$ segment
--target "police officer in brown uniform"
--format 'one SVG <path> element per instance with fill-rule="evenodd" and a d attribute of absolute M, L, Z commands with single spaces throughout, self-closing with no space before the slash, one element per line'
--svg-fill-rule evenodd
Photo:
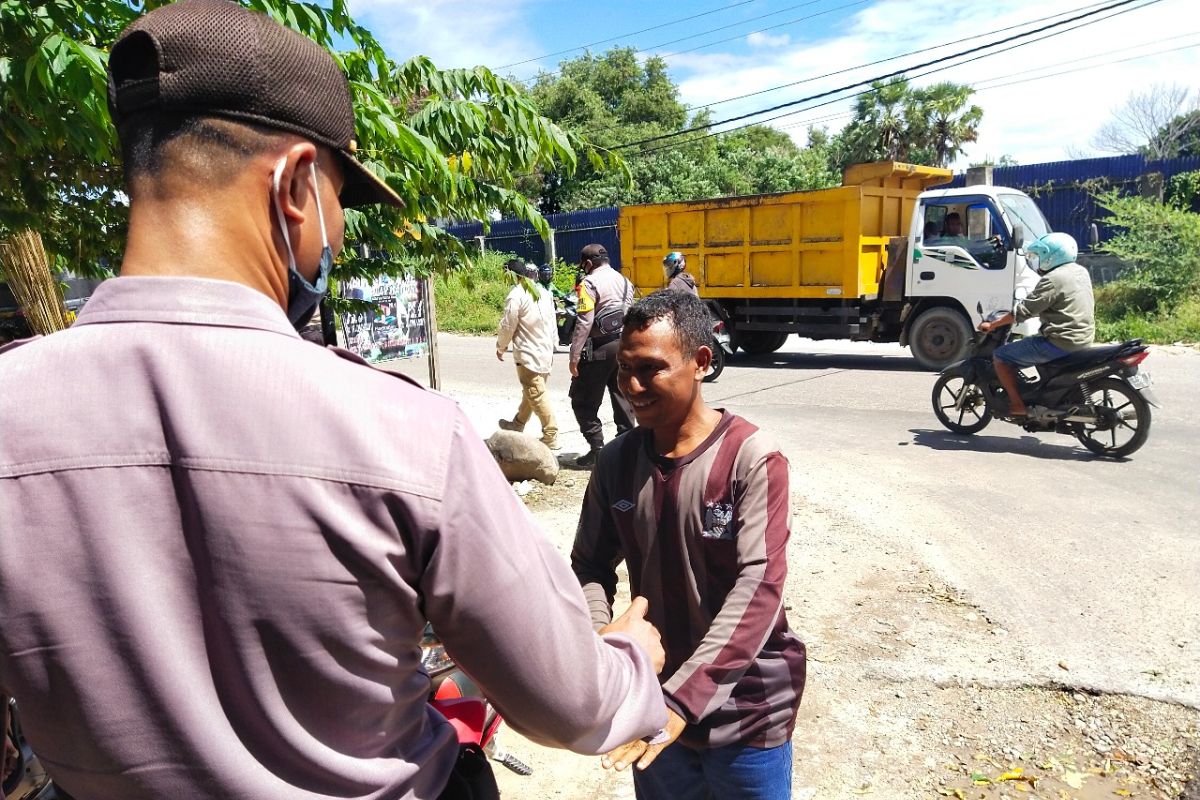
<path fill-rule="evenodd" d="M 591 467 L 604 443 L 602 424 L 598 413 L 605 391 L 609 391 L 618 435 L 633 428 L 632 409 L 620 393 L 617 384 L 617 366 L 616 355 L 625 312 L 634 299 L 634 286 L 611 266 L 606 249 L 600 244 L 590 244 L 581 249 L 580 265 L 585 275 L 578 286 L 577 322 L 572 339 L 570 359 L 572 409 L 590 450 L 576 461 L 577 466 Z"/>

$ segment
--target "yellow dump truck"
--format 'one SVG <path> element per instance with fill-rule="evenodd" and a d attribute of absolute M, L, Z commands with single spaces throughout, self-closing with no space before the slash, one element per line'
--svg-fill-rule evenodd
<path fill-rule="evenodd" d="M 1009 307 L 1037 281 L 1021 254 L 1023 243 L 1050 232 L 1046 220 L 1029 197 L 1017 190 L 987 185 L 939 190 L 930 188 L 950 182 L 950 170 L 892 162 L 854 165 L 846 170 L 841 187 L 825 190 L 622 207 L 619 218 L 622 264 L 626 274 L 644 295 L 665 286 L 664 257 L 670 251 L 682 251 L 702 296 L 725 322 L 736 346 L 751 354 L 769 353 L 781 347 L 790 333 L 814 339 L 845 339 L 900 343 L 911 347 L 914 357 L 926 368 L 940 368 L 963 357 L 981 312 Z"/>

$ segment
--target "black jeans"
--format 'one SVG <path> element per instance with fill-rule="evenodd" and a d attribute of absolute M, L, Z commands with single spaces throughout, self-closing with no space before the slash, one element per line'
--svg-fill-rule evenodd
<path fill-rule="evenodd" d="M 594 350 L 592 359 L 580 360 L 578 367 L 579 376 L 572 379 L 569 393 L 573 411 L 581 432 L 592 450 L 599 450 L 604 444 L 602 424 L 599 418 L 599 411 L 606 389 L 609 394 L 618 435 L 633 428 L 632 408 L 620 393 L 617 383 L 617 364 L 616 355 L 618 342 L 612 342 Z"/>

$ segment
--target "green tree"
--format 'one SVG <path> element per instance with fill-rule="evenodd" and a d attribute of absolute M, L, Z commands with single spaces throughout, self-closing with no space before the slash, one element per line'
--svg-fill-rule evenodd
<path fill-rule="evenodd" d="M 674 201 L 743 194 L 823 188 L 837 183 L 837 174 L 830 168 L 826 149 L 799 148 L 786 132 L 763 126 L 752 126 L 713 137 L 700 130 L 625 151 L 633 182 L 624 184 L 616 174 L 600 175 L 584 167 L 572 179 L 551 171 L 535 177 L 526 187 L 544 211 L 560 211 L 606 205 Z M 564 62 L 559 74 L 542 73 L 530 89 L 539 111 L 565 128 L 601 146 L 612 147 L 706 125 L 712 118 L 705 109 L 689 117 L 662 60 L 654 57 L 641 64 L 632 48 L 615 48 L 600 56 L 589 54 Z"/>
<path fill-rule="evenodd" d="M 245 6 L 266 13 L 330 49 L 347 42 L 352 49 L 333 54 L 349 77 L 356 113 L 359 150 L 369 167 L 396 189 L 408 204 L 404 210 L 347 211 L 347 236 L 370 247 L 345 251 L 334 274 L 341 277 L 416 269 L 445 269 L 469 264 L 468 251 L 429 221 L 442 218 L 487 220 L 493 210 L 528 219 L 545 231 L 545 222 L 517 188 L 516 176 L 548 168 L 570 176 L 582 155 L 595 173 L 621 166 L 620 158 L 592 146 L 540 115 L 523 89 L 483 69 L 438 70 L 422 56 L 396 66 L 370 32 L 352 20 L 345 0 L 322 4 L 283 0 L 241 0 Z M 84 274 L 102 272 L 103 262 L 116 263 L 127 211 L 119 190 L 118 152 L 106 102 L 106 50 L 120 30 L 139 14 L 164 4 L 167 0 L 0 0 L 0 137 L 6 149 L 0 169 L 0 240 L 19 228 L 39 230 L 58 263 Z"/>
<path fill-rule="evenodd" d="M 932 151 L 934 166 L 948 166 L 961 152 L 964 144 L 976 141 L 978 137 L 978 128 L 984 114 L 980 107 L 969 103 L 974 91 L 971 87 L 950 82 L 941 82 L 912 92 L 911 107 L 921 120 L 918 129 L 923 138 L 925 147 Z"/>
<path fill-rule="evenodd" d="M 983 114 L 981 107 L 968 103 L 974 90 L 967 86 L 946 82 L 916 89 L 903 79 L 889 82 L 873 82 L 870 89 L 857 98 L 852 120 L 840 136 L 839 166 L 843 168 L 849 164 L 882 160 L 897 160 L 947 167 L 961 152 L 963 144 L 976 141 Z"/>

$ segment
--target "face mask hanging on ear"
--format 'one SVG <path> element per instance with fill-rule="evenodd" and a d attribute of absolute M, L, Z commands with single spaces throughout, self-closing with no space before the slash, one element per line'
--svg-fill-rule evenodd
<path fill-rule="evenodd" d="M 281 200 L 281 177 L 287 158 L 280 160 L 274 172 L 273 187 L 274 206 L 288 253 L 288 271 L 289 287 L 286 313 L 293 327 L 300 330 L 309 322 L 328 289 L 328 276 L 333 264 L 333 255 L 328 241 L 314 163 L 310 163 L 310 175 L 315 198 L 323 247 L 319 263 L 319 269 L 315 283 L 311 283 L 298 272 Z"/>

